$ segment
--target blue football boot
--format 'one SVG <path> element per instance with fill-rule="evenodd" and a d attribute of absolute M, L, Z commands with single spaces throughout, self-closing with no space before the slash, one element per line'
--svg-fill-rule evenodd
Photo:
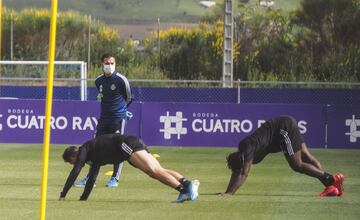
<path fill-rule="evenodd" d="M 119 182 L 115 177 L 111 177 L 109 181 L 107 182 L 106 186 L 109 188 L 114 188 L 118 186 Z"/>
<path fill-rule="evenodd" d="M 181 203 L 185 201 L 190 200 L 190 198 L 189 193 L 180 193 L 178 197 L 174 202 L 179 203 Z"/>
<path fill-rule="evenodd" d="M 88 180 L 88 177 L 87 176 L 85 177 L 81 180 L 77 182 L 73 182 L 75 183 L 73 185 L 76 187 L 85 187 L 86 184 Z M 94 187 L 96 187 L 96 185 L 94 182 Z"/>
<path fill-rule="evenodd" d="M 196 200 L 198 196 L 198 191 L 200 183 L 199 180 L 192 180 L 189 185 L 188 188 L 189 195 L 189 199 L 192 201 Z"/>

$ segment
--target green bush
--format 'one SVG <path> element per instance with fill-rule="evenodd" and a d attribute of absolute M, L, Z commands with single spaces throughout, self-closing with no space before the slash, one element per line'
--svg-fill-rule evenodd
<path fill-rule="evenodd" d="M 249 4 L 241 4 L 239 9 L 241 13 L 236 18 L 234 49 L 234 79 L 257 81 L 316 81 L 331 82 L 335 81 L 352 82 L 360 82 L 360 5 L 358 0 L 303 0 L 299 9 L 289 13 L 278 9 L 266 9 Z M 171 28 L 160 32 L 158 37 L 156 32 L 145 39 L 141 48 L 135 46 L 132 41 L 121 39 L 118 32 L 108 27 L 105 23 L 93 20 L 89 25 L 89 18 L 72 11 L 58 13 L 56 60 L 88 60 L 88 30 L 90 25 L 91 33 L 91 55 L 89 73 L 89 78 L 95 78 L 101 73 L 100 58 L 103 53 L 112 53 L 117 59 L 117 69 L 131 79 L 193 79 L 220 80 L 222 76 L 223 23 L 215 19 L 221 17 L 222 4 L 219 5 L 213 15 L 203 18 L 211 23 L 199 23 L 198 27 L 193 29 L 179 28 Z M 14 21 L 14 56 L 16 60 L 47 60 L 48 51 L 49 11 L 42 9 L 26 9 L 21 11 L 13 13 Z M 3 15 L 3 59 L 8 60 L 10 56 L 10 11 L 5 8 Z M 33 73 L 33 77 L 38 77 L 39 73 Z M 160 39 L 160 52 L 158 47 Z"/>

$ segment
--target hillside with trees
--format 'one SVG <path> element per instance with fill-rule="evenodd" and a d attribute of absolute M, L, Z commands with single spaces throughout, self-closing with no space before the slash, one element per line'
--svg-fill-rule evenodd
<path fill-rule="evenodd" d="M 70 10 L 76 11 L 83 15 L 90 15 L 94 18 L 103 21 L 108 24 L 132 24 L 147 23 L 155 21 L 159 18 L 164 22 L 173 22 L 190 23 L 199 22 L 202 16 L 206 16 L 213 13 L 214 10 L 221 10 L 221 6 L 224 0 L 214 0 L 217 4 L 216 6 L 209 8 L 204 7 L 199 4 L 200 0 L 75 0 L 62 0 L 58 2 L 59 10 L 65 11 Z M 50 1 L 46 0 L 31 0 L 31 4 L 28 0 L 3 0 L 3 5 L 8 8 L 13 9 L 18 11 L 29 7 L 38 8 L 50 8 Z M 300 0 L 274 0 L 275 2 L 274 8 L 287 11 L 298 8 Z M 250 7 L 254 7 L 259 4 L 260 0 L 234 0 L 234 4 L 236 7 L 239 3 L 244 2 Z"/>
<path fill-rule="evenodd" d="M 360 82 L 360 4 L 358 0 L 303 0 L 298 9 L 289 12 L 285 10 L 250 6 L 249 4 L 240 4 L 238 10 L 242 12 L 235 17 L 236 25 L 235 30 L 234 79 L 269 81 L 287 81 Z M 127 73 L 128 77 L 132 79 L 221 79 L 222 51 L 222 22 L 219 15 L 215 13 L 198 23 L 197 27 L 191 29 L 183 28 L 172 28 L 153 33 L 141 42 L 140 46 L 112 29 L 103 22 L 98 21 L 89 23 L 88 17 L 76 12 L 68 11 L 59 13 L 58 21 L 57 44 L 56 56 L 58 60 L 80 60 L 87 61 L 88 47 L 88 29 L 90 24 L 91 59 L 90 77 L 94 77 L 99 73 L 99 58 L 103 52 L 113 53 L 118 58 L 120 70 Z M 41 9 L 28 9 L 14 12 L 14 46 L 15 50 L 14 59 L 21 60 L 45 60 L 47 56 L 47 44 L 49 21 L 49 14 L 47 10 Z M 10 12 L 6 8 L 3 17 L 3 40 L 9 43 L 10 30 L 9 26 Z M 2 53 L 5 59 L 9 59 L 10 44 L 5 42 Z"/>

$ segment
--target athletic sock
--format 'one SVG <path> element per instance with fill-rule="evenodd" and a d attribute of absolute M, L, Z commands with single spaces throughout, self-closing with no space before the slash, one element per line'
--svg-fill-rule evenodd
<path fill-rule="evenodd" d="M 332 185 L 334 182 L 335 181 L 332 175 L 326 172 L 324 172 L 324 174 L 321 178 L 320 180 L 326 187 Z"/>
<path fill-rule="evenodd" d="M 186 193 L 187 191 L 185 187 L 181 184 L 180 185 L 176 187 L 176 190 L 180 192 L 181 193 Z"/>
<path fill-rule="evenodd" d="M 190 181 L 183 177 L 184 178 L 182 178 L 178 181 L 186 188 L 189 186 L 190 182 Z"/>

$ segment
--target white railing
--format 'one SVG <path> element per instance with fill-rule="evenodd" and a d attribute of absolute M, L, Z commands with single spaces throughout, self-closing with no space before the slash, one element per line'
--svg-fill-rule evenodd
<path fill-rule="evenodd" d="M 87 66 L 86 62 L 80 61 L 55 61 L 54 64 L 57 65 L 79 65 L 80 67 L 80 79 L 76 79 L 58 78 L 55 77 L 54 80 L 63 81 L 80 81 L 80 88 L 81 100 L 87 100 Z M 0 65 L 48 65 L 48 61 L 0 61 Z M 35 81 L 42 81 L 47 80 L 47 78 L 43 78 L 21 77 L 14 78 L 10 77 L 1 77 L 1 73 L 0 75 L 0 79 L 5 80 L 12 80 L 16 81 L 16 79 L 24 81 L 24 80 Z"/>

